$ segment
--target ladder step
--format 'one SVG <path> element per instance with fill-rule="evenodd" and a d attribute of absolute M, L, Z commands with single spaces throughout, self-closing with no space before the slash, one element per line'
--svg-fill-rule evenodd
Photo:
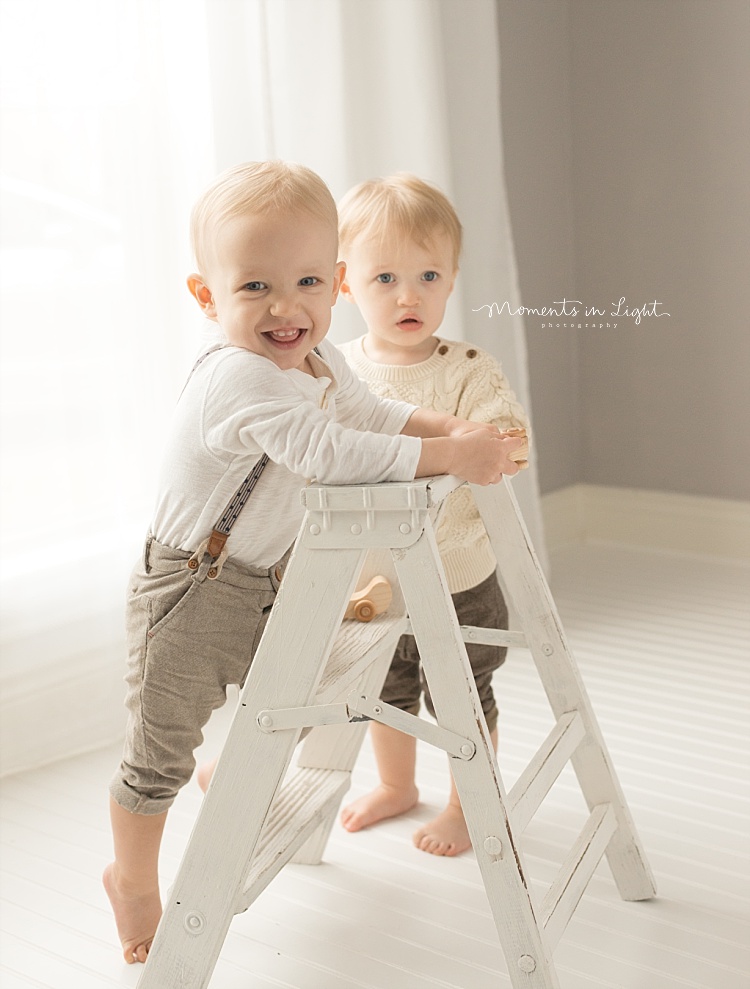
<path fill-rule="evenodd" d="M 519 833 L 523 831 L 538 809 L 546 795 L 577 747 L 585 736 L 585 729 L 578 713 L 574 711 L 563 714 L 508 794 L 508 802 L 513 826 Z"/>
<path fill-rule="evenodd" d="M 239 913 L 246 910 L 273 878 L 291 859 L 295 853 L 326 818 L 326 813 L 332 804 L 337 805 L 350 785 L 351 774 L 347 771 L 305 768 L 294 771 L 275 798 L 260 837 L 256 853 L 252 860 L 248 876 L 234 912 Z"/>
<path fill-rule="evenodd" d="M 602 804 L 595 807 L 543 901 L 541 909 L 541 916 L 547 942 L 552 952 L 563 933 L 597 866 L 617 828 L 617 821 L 614 809 L 610 804 Z"/>
<path fill-rule="evenodd" d="M 316 700 L 317 704 L 330 703 L 353 686 L 370 664 L 386 650 L 394 651 L 400 637 L 404 632 L 407 621 L 404 614 L 390 612 L 376 616 L 371 622 L 343 621 L 319 684 Z"/>

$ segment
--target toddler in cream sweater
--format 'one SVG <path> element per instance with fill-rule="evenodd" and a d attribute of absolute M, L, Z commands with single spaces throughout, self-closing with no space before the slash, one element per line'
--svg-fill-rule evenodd
<path fill-rule="evenodd" d="M 401 400 L 464 419 L 494 424 L 502 430 L 529 426 L 526 415 L 495 358 L 475 346 L 437 337 L 458 269 L 462 231 L 456 212 L 442 191 L 414 176 L 401 174 L 363 183 L 350 190 L 339 205 L 341 254 L 348 267 L 340 293 L 358 306 L 368 328 L 365 335 L 340 347 L 353 369 L 378 397 Z M 507 609 L 495 575 L 496 561 L 468 486 L 451 494 L 437 532 L 438 545 L 460 624 L 507 629 Z M 419 799 L 415 781 L 416 739 L 375 722 L 370 726 L 381 784 L 342 810 L 341 823 L 353 832 L 411 809 Z M 382 694 L 383 700 L 416 716 L 422 696 L 430 713 L 434 713 L 414 639 L 406 635 L 400 640 Z M 417 847 L 432 854 L 454 856 L 471 846 L 454 782 L 445 810 L 413 835 Z M 505 648 L 472 644 L 467 650 L 493 745 L 497 747 L 497 709 L 492 688 L 492 675 L 505 659 Z"/>

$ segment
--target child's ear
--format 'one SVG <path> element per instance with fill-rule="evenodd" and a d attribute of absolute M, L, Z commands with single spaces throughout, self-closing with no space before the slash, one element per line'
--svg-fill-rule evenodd
<path fill-rule="evenodd" d="M 341 284 L 340 288 L 340 292 L 343 297 L 349 302 L 356 305 L 356 301 L 352 291 L 348 283 L 344 280 Z"/>
<path fill-rule="evenodd" d="M 342 261 L 338 261 L 336 264 L 334 273 L 332 297 L 331 304 L 333 305 L 337 300 L 340 291 L 343 291 L 344 281 L 346 270 L 346 264 Z"/>
<path fill-rule="evenodd" d="M 211 291 L 200 275 L 196 274 L 190 274 L 187 279 L 187 283 L 189 290 L 198 303 L 205 316 L 210 319 L 215 320 L 217 319 L 216 309 Z"/>

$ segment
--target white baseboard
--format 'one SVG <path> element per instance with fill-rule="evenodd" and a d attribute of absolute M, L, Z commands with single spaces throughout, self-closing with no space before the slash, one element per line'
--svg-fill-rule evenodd
<path fill-rule="evenodd" d="M 578 484 L 543 495 L 541 499 L 547 545 L 550 552 L 578 543 L 587 542 L 613 543 L 657 550 L 694 554 L 750 562 L 750 503 L 746 502 L 656 491 Z"/>

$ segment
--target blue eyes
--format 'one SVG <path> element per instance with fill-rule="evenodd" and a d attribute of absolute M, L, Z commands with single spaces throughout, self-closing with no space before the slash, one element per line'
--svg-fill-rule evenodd
<path fill-rule="evenodd" d="M 382 273 L 376 276 L 376 281 L 382 284 L 392 284 L 396 280 L 394 275 L 390 273 Z M 428 282 L 433 282 L 439 278 L 438 273 L 432 270 L 430 270 L 423 273 L 421 277 L 422 280 Z"/>
<path fill-rule="evenodd" d="M 268 287 L 267 283 L 257 280 L 246 283 L 243 287 L 246 290 L 252 293 L 259 292 L 267 289 Z M 312 287 L 319 284 L 320 280 L 315 276 L 305 276 L 299 280 L 298 284 L 303 287 Z"/>

